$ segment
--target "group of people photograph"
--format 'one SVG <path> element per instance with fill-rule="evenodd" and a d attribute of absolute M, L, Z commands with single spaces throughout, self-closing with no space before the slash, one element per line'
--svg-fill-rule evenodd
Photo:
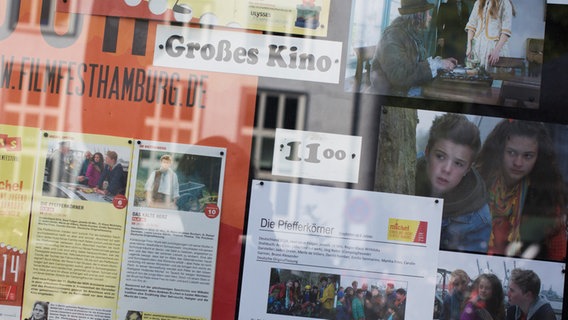
<path fill-rule="evenodd" d="M 347 320 L 364 320 L 369 319 L 400 320 L 405 319 L 407 289 L 403 287 L 397 287 L 394 282 L 388 281 L 373 281 L 370 287 L 367 282 L 362 281 L 359 288 L 359 281 L 353 280 L 350 286 L 340 287 L 338 295 L 338 302 L 336 308 L 336 319 Z"/>
<path fill-rule="evenodd" d="M 124 195 L 126 191 L 128 170 L 128 167 L 123 166 L 123 162 L 128 164 L 128 161 L 119 158 L 118 152 L 113 150 L 99 151 L 82 150 L 72 149 L 70 141 L 65 140 L 57 142 L 57 148 L 47 155 L 44 178 L 44 195 L 59 197 L 67 197 L 61 189 L 66 186 L 73 186 L 87 192 L 94 192 L 101 195 L 106 196 Z"/>
<path fill-rule="evenodd" d="M 558 320 L 560 316 L 559 310 L 555 311 L 550 302 L 541 292 L 542 283 L 539 275 L 532 270 L 528 269 L 514 268 L 507 275 L 508 279 L 503 279 L 493 273 L 482 273 L 473 279 L 463 269 L 456 269 L 451 272 L 448 285 L 449 290 L 443 295 L 443 301 L 439 307 L 439 313 L 436 319 L 443 320 L 519 320 L 523 319 L 530 320 Z"/>
<path fill-rule="evenodd" d="M 401 320 L 405 318 L 406 300 L 407 291 L 405 287 L 397 286 L 394 281 L 378 280 L 372 281 L 368 279 L 354 280 L 347 284 L 343 284 L 344 280 L 338 275 L 327 275 L 323 274 L 288 270 L 272 269 L 271 274 L 271 280 L 268 290 L 267 313 L 312 318 L 335 320 L 376 320 L 380 319 L 389 320 Z"/>
<path fill-rule="evenodd" d="M 295 272 L 288 270 L 271 269 L 271 278 L 267 294 L 267 313 L 287 315 L 314 318 L 327 318 L 334 311 L 336 292 L 340 277 L 337 275 L 321 275 L 310 273 L 294 274 Z"/>

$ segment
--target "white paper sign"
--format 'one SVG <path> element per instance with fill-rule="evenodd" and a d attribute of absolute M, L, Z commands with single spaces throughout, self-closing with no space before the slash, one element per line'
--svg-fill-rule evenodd
<path fill-rule="evenodd" d="M 158 25 L 157 27 L 153 65 L 158 66 L 248 75 L 330 83 L 339 83 L 342 49 L 342 42 L 247 33 L 243 32 Z"/>
<path fill-rule="evenodd" d="M 272 174 L 277 175 L 356 183 L 358 179 L 361 156 L 362 137 L 314 132 L 277 129 L 275 139 Z"/>
<path fill-rule="evenodd" d="M 322 286 L 321 279 L 326 278 L 337 288 L 351 286 L 352 280 L 368 284 L 369 290 L 373 284 L 383 291 L 390 282 L 398 289 L 403 289 L 406 293 L 405 319 L 422 319 L 427 315 L 432 315 L 436 281 L 443 200 L 430 198 L 356 190 L 253 180 L 252 185 L 240 298 L 239 319 L 283 319 L 280 315 L 295 315 L 299 317 L 326 318 L 321 313 L 294 305 L 282 295 L 289 281 L 298 282 L 303 293 L 307 287 Z"/>
<path fill-rule="evenodd" d="M 226 149 L 222 148 L 141 140 L 135 145 L 132 178 L 129 191 L 134 195 L 128 205 L 118 308 L 118 319 L 126 319 L 130 311 L 143 312 L 146 319 L 211 319 L 220 222 L 222 211 L 221 205 L 225 169 Z"/>

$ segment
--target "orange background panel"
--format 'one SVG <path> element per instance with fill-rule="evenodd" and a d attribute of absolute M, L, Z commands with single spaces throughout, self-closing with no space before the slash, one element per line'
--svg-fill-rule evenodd
<path fill-rule="evenodd" d="M 131 51 L 134 38 L 135 20 L 120 17 L 115 52 L 103 52 L 106 17 L 57 13 L 52 25 L 43 26 L 52 30 L 48 37 L 41 33 L 41 1 L 22 1 L 18 23 L 12 33 L 1 39 L 0 63 L 6 64 L 13 60 L 10 85 L 0 86 L 0 122 L 6 124 L 35 127 L 45 130 L 91 133 L 139 139 L 202 145 L 227 148 L 227 152 L 214 298 L 213 319 L 232 319 L 235 311 L 241 250 L 240 239 L 243 228 L 250 157 L 257 77 L 167 68 L 153 68 L 152 61 L 155 32 L 157 21 L 149 21 L 145 56 L 133 55 Z M 99 71 L 107 68 L 111 71 L 118 70 L 122 80 L 124 71 L 143 70 L 147 74 L 152 73 L 176 77 L 175 88 L 180 92 L 186 93 L 191 79 L 203 79 L 203 86 L 195 86 L 199 91 L 205 90 L 202 106 L 184 106 L 185 94 L 179 94 L 175 105 L 143 101 L 129 101 L 120 97 L 123 86 L 113 83 L 110 76 L 106 84 L 101 84 Z M 59 94 L 53 92 L 56 85 L 46 85 L 46 65 L 55 66 L 63 77 L 59 87 Z M 58 47 L 53 46 L 50 37 L 64 37 L 66 45 Z M 94 93 L 100 84 L 108 96 L 88 94 L 92 84 Z M 0 21 L 10 18 L 8 13 Z M 77 16 L 81 23 L 73 22 Z M 120 90 L 113 91 L 113 84 Z"/>

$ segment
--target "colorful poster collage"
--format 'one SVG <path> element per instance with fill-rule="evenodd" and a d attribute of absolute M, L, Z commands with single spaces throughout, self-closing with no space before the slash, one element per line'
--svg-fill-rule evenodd
<path fill-rule="evenodd" d="M 230 0 L 56 0 L 0 1 L 0 320 L 93 320 L 318 319 L 337 320 L 466 319 L 567 319 L 566 280 L 568 153 L 565 145 L 568 117 L 565 110 L 568 54 L 563 35 L 567 34 L 567 1 L 473 0 Z"/>

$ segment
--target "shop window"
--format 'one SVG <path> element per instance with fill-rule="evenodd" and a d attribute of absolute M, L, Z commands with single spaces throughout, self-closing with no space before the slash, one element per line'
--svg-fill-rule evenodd
<path fill-rule="evenodd" d="M 305 93 L 293 92 L 284 92 L 259 89 L 257 94 L 256 105 L 255 123 L 253 133 L 253 156 L 252 160 L 254 169 L 255 178 L 262 179 L 271 177 L 273 151 L 275 134 L 277 128 L 281 128 L 295 130 L 304 130 L 306 120 L 305 114 L 307 103 L 307 96 Z M 292 182 L 294 178 L 283 177 L 284 180 Z"/>

